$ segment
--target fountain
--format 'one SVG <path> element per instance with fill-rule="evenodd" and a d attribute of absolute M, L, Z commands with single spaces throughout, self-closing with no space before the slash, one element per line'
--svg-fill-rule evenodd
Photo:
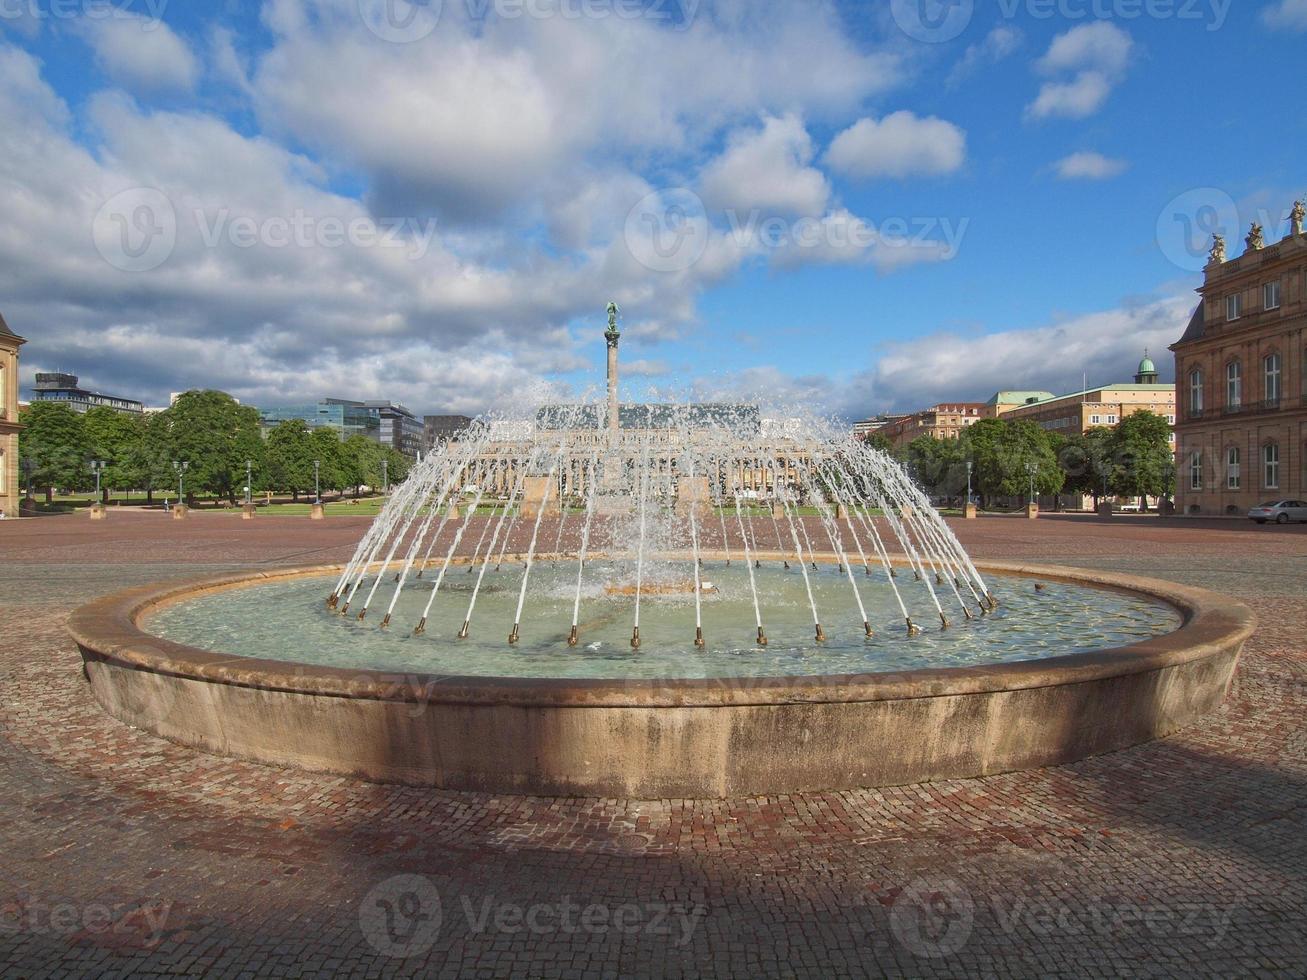
<path fill-rule="evenodd" d="M 1220 704 L 1253 621 L 1247 609 L 1223 597 L 1174 585 L 1078 570 L 977 563 L 898 464 L 822 420 L 790 413 L 767 419 L 755 406 L 676 403 L 624 407 L 618 403 L 618 310 L 609 306 L 607 403 L 527 406 L 488 417 L 413 468 L 343 565 L 223 577 L 181 587 L 135 590 L 83 607 L 71 621 L 96 698 L 123 721 L 210 751 L 381 780 L 492 791 L 629 796 L 706 796 L 893 784 L 1061 763 L 1166 735 Z"/>

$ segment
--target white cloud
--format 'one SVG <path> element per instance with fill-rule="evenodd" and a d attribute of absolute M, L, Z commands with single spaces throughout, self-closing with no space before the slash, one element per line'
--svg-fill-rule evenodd
<path fill-rule="evenodd" d="M 825 157 L 827 165 L 844 175 L 856 178 L 931 176 L 953 173 L 964 164 L 966 153 L 966 133 L 953 124 L 935 117 L 921 118 L 908 111 L 898 111 L 879 121 L 871 118 L 862 119 L 836 137 Z"/>
<path fill-rule="evenodd" d="M 1060 179 L 1073 180 L 1105 180 L 1119 175 L 1125 172 L 1129 165 L 1125 160 L 1109 158 L 1097 152 L 1087 151 L 1070 154 L 1053 165 L 1055 170 Z"/>
<path fill-rule="evenodd" d="M 762 129 L 740 130 L 731 135 L 725 151 L 705 167 L 701 177 L 703 197 L 708 208 L 746 213 L 753 211 L 801 216 L 821 215 L 825 210 L 832 190 L 822 172 L 809 166 L 815 153 L 812 142 L 802 120 L 793 115 L 764 118 Z"/>
<path fill-rule="evenodd" d="M 199 63 L 187 43 L 160 20 L 117 12 L 113 17 L 83 19 L 78 23 L 81 34 L 91 47 L 102 70 L 117 84 L 137 95 L 148 96 L 164 92 L 192 90 L 199 75 Z"/>
<path fill-rule="evenodd" d="M 1307 0 L 1279 0 L 1279 2 L 1264 9 L 1261 14 L 1263 22 L 1271 28 L 1299 31 L 1307 31 Z"/>
<path fill-rule="evenodd" d="M 1027 117 L 1039 120 L 1056 117 L 1078 119 L 1096 114 L 1106 102 L 1113 89 L 1124 77 L 1134 46 L 1133 40 L 1127 32 L 1105 20 L 1078 26 L 1056 37 L 1047 52 L 1036 64 L 1036 69 L 1044 75 L 1075 75 L 1070 80 L 1051 80 L 1043 84 L 1036 98 L 1026 109 Z"/>
<path fill-rule="evenodd" d="M 1022 31 L 1006 24 L 995 28 L 980 42 L 970 45 L 948 76 L 948 84 L 955 85 L 985 66 L 999 63 L 1019 49 L 1024 39 Z"/>

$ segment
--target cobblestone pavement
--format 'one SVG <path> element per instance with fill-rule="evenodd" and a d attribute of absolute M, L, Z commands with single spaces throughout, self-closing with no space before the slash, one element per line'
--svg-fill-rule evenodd
<path fill-rule="evenodd" d="M 326 561 L 346 557 L 364 521 L 200 516 L 179 526 L 156 515 L 114 515 L 101 525 L 74 517 L 0 523 L 0 959 L 5 976 L 204 974 L 212 977 L 362 975 L 571 976 L 1010 975 L 1303 976 L 1307 959 L 1307 531 L 1214 521 L 1203 525 L 1150 519 L 987 519 L 958 528 L 972 554 L 1113 568 L 1221 589 L 1247 600 L 1262 618 L 1228 703 L 1204 722 L 1169 740 L 1058 769 L 904 788 L 719 801 L 553 800 L 428 791 L 276 770 L 201 754 L 129 729 L 99 712 L 63 626 L 71 605 L 138 583 L 250 565 Z"/>

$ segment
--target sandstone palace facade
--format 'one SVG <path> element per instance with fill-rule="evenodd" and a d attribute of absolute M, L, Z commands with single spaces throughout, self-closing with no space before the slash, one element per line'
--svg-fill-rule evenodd
<path fill-rule="evenodd" d="M 1177 512 L 1184 514 L 1236 514 L 1264 501 L 1307 498 L 1307 237 L 1303 233 L 1304 206 L 1296 203 L 1288 237 L 1266 246 L 1261 227 L 1254 224 L 1241 257 L 1226 260 L 1224 240 L 1217 236 L 1200 293 L 1202 300 L 1181 340 L 1173 346 L 1177 373 Z"/>

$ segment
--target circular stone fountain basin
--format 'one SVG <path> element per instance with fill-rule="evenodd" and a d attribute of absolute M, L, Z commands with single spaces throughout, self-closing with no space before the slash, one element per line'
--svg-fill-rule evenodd
<path fill-rule="evenodd" d="M 758 649 L 747 567 L 716 562 L 703 573 L 718 590 L 702 598 L 706 648 L 694 648 L 694 593 L 652 583 L 642 594 L 641 650 L 629 646 L 635 591 L 621 586 L 621 565 L 589 565 L 581 609 L 581 644 L 567 648 L 576 569 L 536 567 L 518 645 L 506 643 L 521 570 L 507 566 L 483 587 L 469 639 L 456 639 L 469 599 L 465 568 L 451 568 L 423 637 L 411 633 L 431 590 L 419 584 L 401 594 L 390 631 L 330 612 L 322 603 L 339 568 L 312 568 L 219 577 L 185 585 L 137 589 L 91 603 L 70 620 L 94 694 L 108 712 L 128 724 L 207 751 L 281 765 L 410 784 L 495 792 L 649 798 L 748 795 L 901 784 L 1062 764 L 1168 735 L 1220 706 L 1254 619 L 1247 607 L 1220 595 L 1158 581 L 1062 568 L 981 563 L 1001 601 L 995 614 L 966 621 L 955 597 L 943 607 L 955 626 L 910 637 L 882 572 L 875 588 L 860 588 L 875 635 L 865 638 L 848 580 L 829 557 L 806 578 L 771 555 L 754 574 L 771 644 Z M 824 621 L 826 643 L 815 644 L 808 586 Z"/>

